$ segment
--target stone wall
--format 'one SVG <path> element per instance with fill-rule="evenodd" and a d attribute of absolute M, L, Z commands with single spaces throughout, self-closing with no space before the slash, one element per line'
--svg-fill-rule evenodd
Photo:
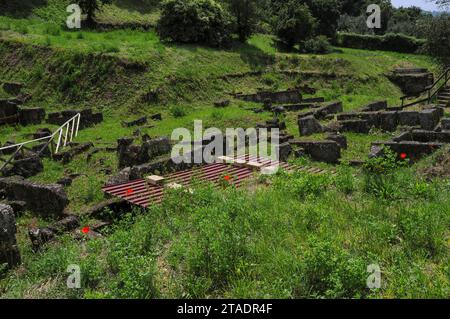
<path fill-rule="evenodd" d="M 431 108 L 420 111 L 389 111 L 367 112 L 359 112 L 338 114 L 337 118 L 341 127 L 342 131 L 345 131 L 361 133 L 366 133 L 373 127 L 392 132 L 396 130 L 399 125 L 414 127 L 420 127 L 425 130 L 434 130 L 439 123 L 442 113 L 442 109 L 436 108 Z"/>
<path fill-rule="evenodd" d="M 335 141 L 327 140 L 322 141 L 296 141 L 292 142 L 292 144 L 299 147 L 314 160 L 329 163 L 338 163 L 341 156 L 341 148 L 339 144 Z"/>
<path fill-rule="evenodd" d="M 269 101 L 272 103 L 302 103 L 302 96 L 299 90 L 285 90 L 287 91 L 273 92 L 260 92 L 253 94 L 246 95 L 242 94 L 238 94 L 234 97 L 241 99 L 245 101 L 249 101 L 259 103 L 264 103 L 265 101 Z"/>
<path fill-rule="evenodd" d="M 404 94 L 412 96 L 417 95 L 425 90 L 429 86 L 433 84 L 434 80 L 434 75 L 426 69 L 395 69 L 393 72 L 387 75 L 390 81 L 399 86 Z"/>
<path fill-rule="evenodd" d="M 19 116 L 19 108 L 17 104 L 11 99 L 0 99 L 0 125 L 9 124 L 15 124 L 18 122 Z"/>
<path fill-rule="evenodd" d="M 45 118 L 46 113 L 44 109 L 42 108 L 21 108 L 19 111 L 19 123 L 24 126 L 29 125 L 36 124 L 40 124 Z"/>
<path fill-rule="evenodd" d="M 6 194 L 8 200 L 17 201 L 22 201 L 26 203 L 26 208 L 35 214 L 42 217 L 57 216 L 62 215 L 65 208 L 69 202 L 68 198 L 63 186 L 56 184 L 41 184 L 35 183 L 19 178 L 0 178 L 0 190 L 3 190 Z"/>
<path fill-rule="evenodd" d="M 152 139 L 144 139 L 141 145 L 134 145 L 134 139 L 126 137 L 118 140 L 118 145 L 117 150 L 119 162 L 119 168 L 129 167 L 143 164 L 148 162 L 154 159 L 159 156 L 169 153 L 172 149 L 170 141 L 167 137 L 163 137 Z"/>
<path fill-rule="evenodd" d="M 92 109 L 86 109 L 81 111 L 73 110 L 66 110 L 61 112 L 57 112 L 49 113 L 48 116 L 47 123 L 56 125 L 60 126 L 62 125 L 79 113 L 81 114 L 80 125 L 80 129 L 90 127 L 102 122 L 103 120 L 103 113 L 93 113 Z"/>
<path fill-rule="evenodd" d="M 19 250 L 16 239 L 16 222 L 13 210 L 9 205 L 0 204 L 0 265 L 7 263 L 8 267 L 13 267 L 19 265 L 21 262 L 21 258 Z"/>

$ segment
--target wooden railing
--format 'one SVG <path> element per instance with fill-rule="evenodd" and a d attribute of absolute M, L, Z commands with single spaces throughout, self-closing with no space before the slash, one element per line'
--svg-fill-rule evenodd
<path fill-rule="evenodd" d="M 441 89 L 445 87 L 450 79 L 450 66 L 447 66 L 442 73 L 433 84 L 427 87 L 423 91 L 418 93 L 420 99 L 405 105 L 405 100 L 411 98 L 411 96 L 405 96 L 401 97 L 402 104 L 400 105 L 404 108 L 412 106 L 423 103 L 430 103 L 434 100 Z"/>
<path fill-rule="evenodd" d="M 72 142 L 74 137 L 78 136 L 81 115 L 79 113 L 70 119 L 61 126 L 52 134 L 46 137 L 36 139 L 12 145 L 5 146 L 0 148 L 0 155 L 1 155 L 12 150 L 12 153 L 6 161 L 0 157 L 0 161 L 4 162 L 0 169 L 0 173 L 3 173 L 7 166 L 13 163 L 18 155 L 21 154 L 23 159 L 25 156 L 25 151 L 34 152 L 39 158 L 48 147 L 52 155 L 58 153 L 61 147 L 65 147 L 68 143 Z M 45 143 L 38 151 L 32 149 L 27 146 L 38 142 Z"/>

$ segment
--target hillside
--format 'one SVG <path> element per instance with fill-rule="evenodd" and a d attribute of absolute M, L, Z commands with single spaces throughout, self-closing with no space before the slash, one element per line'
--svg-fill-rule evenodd
<path fill-rule="evenodd" d="M 24 264 L 0 277 L 0 298 L 367 298 L 447 298 L 450 293 L 449 242 L 450 183 L 444 176 L 429 176 L 425 168 L 440 164 L 448 152 L 448 147 L 412 166 L 396 165 L 385 185 L 376 184 L 363 168 L 348 165 L 349 160 L 367 160 L 372 142 L 391 139 L 402 131 L 385 132 L 374 128 L 369 134 L 347 133 L 348 149 L 342 151 L 342 165 L 318 163 L 307 157 L 291 159 L 291 164 L 326 169 L 325 175 L 302 173 L 282 173 L 274 177 L 253 179 L 243 188 L 214 189 L 209 185 L 196 185 L 194 194 L 174 192 L 160 205 L 153 206 L 143 213 L 131 211 L 107 226 L 98 239 L 66 234 L 49 243 L 38 253 L 33 252 L 28 235 L 29 226 L 45 227 L 53 221 L 26 212 L 18 218 L 18 241 Z M 273 117 L 271 112 L 254 113 L 261 104 L 239 100 L 232 94 L 283 90 L 297 87 L 314 89 L 315 93 L 303 97 L 324 97 L 326 101 L 342 101 L 345 111 L 356 111 L 372 101 L 386 100 L 390 106 L 398 106 L 403 92 L 385 76 L 396 67 L 426 68 L 438 74 L 438 67 L 432 59 L 423 55 L 335 48 L 331 54 L 319 55 L 288 52 L 278 46 L 273 35 L 255 34 L 244 45 L 235 41 L 229 49 L 217 49 L 196 45 L 181 45 L 162 42 L 154 30 L 134 29 L 128 23 L 153 26 L 159 17 L 154 2 L 116 0 L 99 14 L 98 20 L 106 25 L 124 25 L 129 28 L 103 31 L 68 31 L 62 25 L 66 1 L 27 0 L 15 5 L 0 3 L 0 82 L 24 83 L 23 91 L 31 96 L 24 107 L 43 107 L 47 112 L 90 108 L 103 113 L 104 122 L 79 132 L 76 142 L 92 142 L 101 149 L 87 161 L 85 153 L 66 164 L 45 158 L 43 172 L 29 179 L 36 182 L 54 183 L 71 173 L 80 174 L 66 190 L 70 201 L 67 211 L 82 218 L 82 225 L 92 225 L 99 221 L 84 213 L 105 198 L 101 188 L 111 176 L 119 172 L 117 154 L 104 149 L 117 147 L 117 139 L 135 134 L 136 127 L 124 127 L 121 122 L 160 113 L 163 121 L 152 121 L 140 131 L 140 135 L 169 136 L 178 127 L 192 128 L 194 119 L 202 119 L 205 127 L 252 127 Z M 56 130 L 56 125 L 41 124 L 24 126 L 0 126 L 0 146 L 9 141 L 22 142 L 42 126 Z M 376 291 L 366 289 L 367 264 L 381 264 L 384 286 Z M 67 290 L 65 280 L 67 264 L 79 264 L 83 272 L 82 289 Z M 287 131 L 299 140 L 324 140 L 327 133 L 320 133 L 307 137 L 298 136 L 297 111 L 286 114 Z M 230 107 L 214 108 L 214 102 L 230 98 Z M 12 97 L 0 88 L 0 98 Z"/>

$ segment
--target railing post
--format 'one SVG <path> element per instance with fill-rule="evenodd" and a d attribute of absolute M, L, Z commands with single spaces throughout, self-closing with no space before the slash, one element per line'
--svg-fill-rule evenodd
<path fill-rule="evenodd" d="M 56 147 L 55 154 L 57 154 L 59 150 L 62 137 L 62 128 L 60 128 L 58 132 L 59 132 L 58 142 L 57 143 Z"/>
<path fill-rule="evenodd" d="M 66 147 L 67 143 L 68 135 L 69 130 L 70 122 L 66 124 L 66 134 L 65 132 L 64 142 L 63 146 Z"/>
<path fill-rule="evenodd" d="M 72 119 L 71 124 L 72 122 L 71 133 L 70 138 L 70 142 L 74 141 L 73 140 L 74 131 L 75 127 L 75 119 L 76 118 Z"/>
<path fill-rule="evenodd" d="M 77 119 L 77 123 L 75 137 L 79 136 L 78 135 L 79 128 L 81 115 L 80 114 L 79 112 Z"/>

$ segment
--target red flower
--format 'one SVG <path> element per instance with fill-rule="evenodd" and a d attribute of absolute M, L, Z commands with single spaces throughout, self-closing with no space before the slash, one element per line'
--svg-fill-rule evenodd
<path fill-rule="evenodd" d="M 130 195 L 134 192 L 133 189 L 129 189 L 126 191 L 126 195 Z"/>
<path fill-rule="evenodd" d="M 400 156 L 401 160 L 402 158 L 403 160 L 407 158 L 407 154 L 405 153 L 401 153 Z"/>
<path fill-rule="evenodd" d="M 224 178 L 226 181 L 230 181 L 231 179 L 232 178 L 228 175 L 224 176 Z"/>
<path fill-rule="evenodd" d="M 90 232 L 90 228 L 88 227 L 83 227 L 81 231 L 82 231 L 82 233 L 86 234 Z"/>

